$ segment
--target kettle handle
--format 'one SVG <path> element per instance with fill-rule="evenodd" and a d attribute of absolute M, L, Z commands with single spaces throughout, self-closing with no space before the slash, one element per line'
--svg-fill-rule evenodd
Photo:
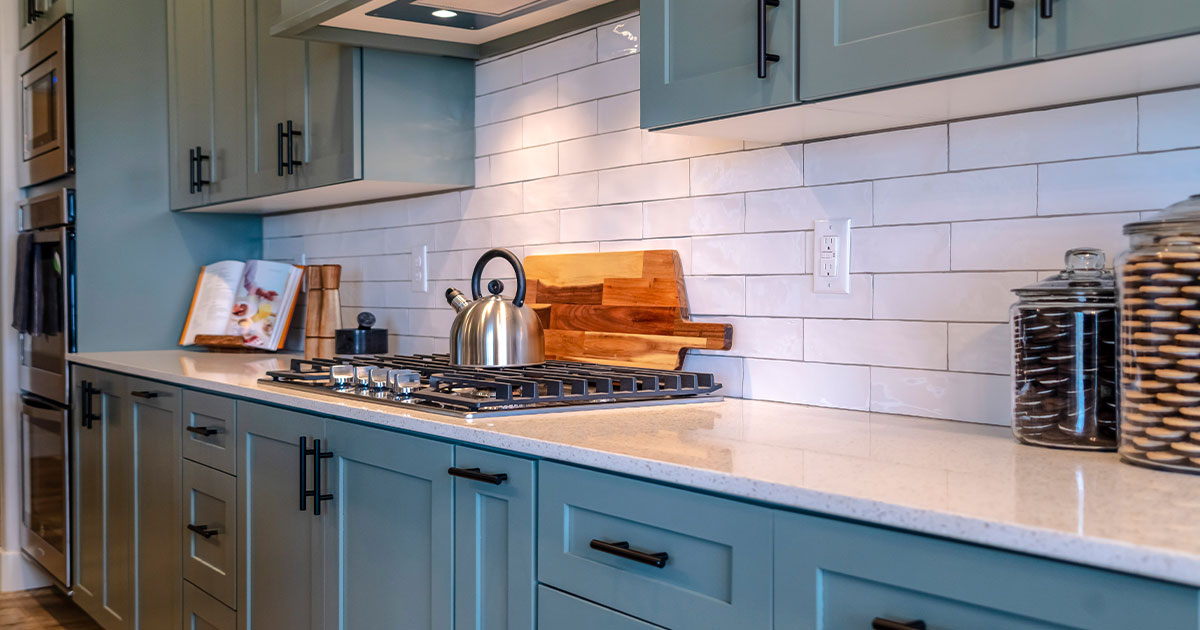
<path fill-rule="evenodd" d="M 480 285 L 483 271 L 487 263 L 495 258 L 503 258 L 511 264 L 516 274 L 517 287 L 513 302 L 518 308 L 524 304 L 526 293 L 526 278 L 523 266 L 518 258 L 510 250 L 499 248 L 489 250 L 483 254 L 474 267 L 471 281 L 472 299 L 477 300 L 482 297 Z"/>

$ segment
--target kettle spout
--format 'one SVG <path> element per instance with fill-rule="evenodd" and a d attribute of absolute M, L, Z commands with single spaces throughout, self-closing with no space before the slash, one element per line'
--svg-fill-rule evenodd
<path fill-rule="evenodd" d="M 456 312 L 460 312 L 469 305 L 469 301 L 461 291 L 453 288 L 448 288 L 445 294 L 447 302 L 454 308 Z"/>

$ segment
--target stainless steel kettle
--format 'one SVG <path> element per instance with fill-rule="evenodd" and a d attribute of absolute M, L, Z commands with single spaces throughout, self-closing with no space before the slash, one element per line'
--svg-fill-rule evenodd
<path fill-rule="evenodd" d="M 453 364 L 474 367 L 509 367 L 535 365 L 545 362 L 545 337 L 542 324 L 535 312 L 524 304 L 526 292 L 526 277 L 520 260 L 511 252 L 505 249 L 492 249 L 485 253 L 475 265 L 471 280 L 472 301 L 468 301 L 461 291 L 451 288 L 446 291 L 446 299 L 457 312 L 450 334 L 450 359 Z M 515 269 L 517 285 L 514 299 L 509 301 L 500 296 L 504 286 L 498 279 L 489 283 L 490 296 L 483 298 L 480 288 L 481 277 L 487 263 L 494 258 L 505 258 Z"/>

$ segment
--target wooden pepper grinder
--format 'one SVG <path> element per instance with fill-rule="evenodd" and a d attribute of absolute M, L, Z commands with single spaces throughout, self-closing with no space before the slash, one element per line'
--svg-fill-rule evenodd
<path fill-rule="evenodd" d="M 318 329 L 319 339 L 318 348 L 320 357 L 329 358 L 335 356 L 335 343 L 336 331 L 342 327 L 340 292 L 340 285 L 341 265 L 321 265 L 322 297 Z"/>
<path fill-rule="evenodd" d="M 322 280 L 322 267 L 318 265 L 309 265 L 305 269 L 306 296 L 304 355 L 305 359 L 310 360 L 320 356 L 319 340 L 320 320 L 323 299 Z"/>

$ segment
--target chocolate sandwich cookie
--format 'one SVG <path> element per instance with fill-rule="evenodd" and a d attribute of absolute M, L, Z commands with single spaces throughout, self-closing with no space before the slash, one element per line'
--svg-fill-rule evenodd
<path fill-rule="evenodd" d="M 1181 286 L 1189 284 L 1195 280 L 1195 276 L 1183 273 L 1166 272 L 1152 273 L 1147 279 L 1148 284 L 1168 285 Z"/>
<path fill-rule="evenodd" d="M 1180 346 L 1167 344 L 1159 346 L 1158 350 L 1163 356 L 1172 357 L 1180 359 L 1193 359 L 1200 358 L 1200 347 L 1194 346 Z"/>
<path fill-rule="evenodd" d="M 1200 418 L 1196 419 L 1179 416 L 1170 416 L 1162 418 L 1162 425 L 1169 428 L 1182 430 L 1191 432 L 1200 431 Z"/>
<path fill-rule="evenodd" d="M 1143 403 L 1138 406 L 1138 412 L 1145 415 L 1153 417 L 1163 417 L 1171 415 L 1175 415 L 1177 411 L 1176 407 L 1169 406 L 1156 403 Z"/>
<path fill-rule="evenodd" d="M 1140 262 L 1133 264 L 1133 272 L 1140 274 L 1150 274 L 1164 272 L 1172 268 L 1172 265 L 1156 260 Z"/>
<path fill-rule="evenodd" d="M 1173 442 L 1183 440 L 1188 433 L 1183 430 L 1164 427 L 1149 427 L 1145 429 L 1145 435 L 1149 438 L 1166 442 Z"/>
<path fill-rule="evenodd" d="M 1182 441 L 1172 442 L 1170 447 L 1172 450 L 1190 457 L 1200 457 L 1200 444 Z"/>
<path fill-rule="evenodd" d="M 1181 463 L 1187 459 L 1186 456 L 1176 453 L 1168 451 L 1151 451 L 1146 453 L 1145 457 L 1151 461 L 1161 463 L 1167 463 L 1172 464 L 1177 463 Z"/>
<path fill-rule="evenodd" d="M 1181 293 L 1181 287 L 1174 285 L 1152 284 L 1147 283 L 1139 286 L 1135 289 L 1143 296 L 1154 298 L 1155 297 L 1173 296 Z M 1185 286 L 1184 289 L 1189 288 Z"/>
<path fill-rule="evenodd" d="M 1175 383 L 1185 383 L 1195 381 L 1200 378 L 1200 374 L 1194 372 L 1168 368 L 1163 368 L 1154 370 L 1154 375 L 1156 379 L 1163 381 Z"/>
<path fill-rule="evenodd" d="M 1131 441 L 1132 445 L 1141 451 L 1159 451 L 1169 449 L 1169 443 L 1165 441 L 1157 440 L 1147 437 L 1134 437 Z"/>
<path fill-rule="evenodd" d="M 1174 392 L 1163 392 L 1157 394 L 1157 399 L 1161 404 L 1174 407 L 1194 406 L 1200 404 L 1200 396 L 1191 396 Z"/>
<path fill-rule="evenodd" d="M 1190 333 L 1178 333 L 1174 335 L 1173 345 L 1200 347 L 1200 334 Z"/>

